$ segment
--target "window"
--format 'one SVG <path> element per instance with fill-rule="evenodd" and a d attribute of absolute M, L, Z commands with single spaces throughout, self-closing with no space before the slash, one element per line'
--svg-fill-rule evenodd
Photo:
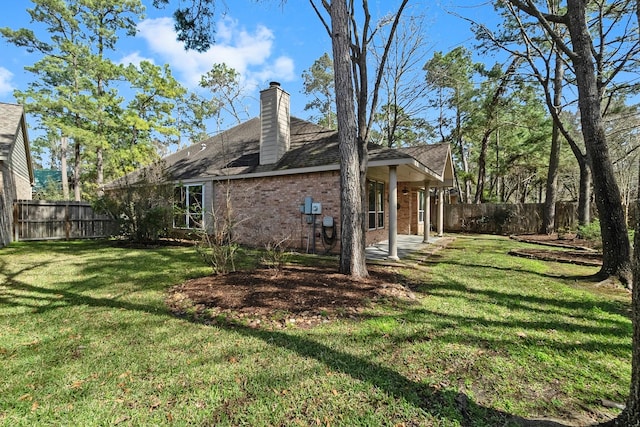
<path fill-rule="evenodd" d="M 384 184 L 380 182 L 370 181 L 368 183 L 368 228 L 371 229 L 384 228 Z"/>
<path fill-rule="evenodd" d="M 425 194 L 424 190 L 422 190 L 418 192 L 418 222 L 420 223 L 424 223 L 425 215 L 424 204 L 425 198 Z"/>
<path fill-rule="evenodd" d="M 204 187 L 201 183 L 194 185 L 187 185 L 174 187 L 174 228 L 185 228 L 189 229 L 196 228 L 203 228 Z"/>

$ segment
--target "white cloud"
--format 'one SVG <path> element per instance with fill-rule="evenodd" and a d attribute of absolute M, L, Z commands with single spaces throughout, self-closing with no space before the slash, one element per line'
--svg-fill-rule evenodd
<path fill-rule="evenodd" d="M 230 18 L 226 18 L 219 22 L 216 28 L 216 42 L 207 52 L 185 51 L 183 43 L 177 41 L 173 20 L 166 18 L 146 19 L 138 25 L 139 37 L 144 39 L 152 53 L 158 56 L 160 61 L 168 63 L 184 84 L 191 88 L 196 88 L 202 75 L 211 69 L 214 64 L 223 63 L 240 73 L 243 85 L 249 87 L 261 84 L 269 80 L 288 81 L 295 79 L 293 59 L 283 56 L 270 60 L 272 54 L 275 37 L 272 31 L 264 26 L 258 25 L 252 33 L 241 27 L 238 22 Z"/>
<path fill-rule="evenodd" d="M 10 94 L 13 92 L 14 88 L 11 82 L 13 75 L 10 71 L 5 68 L 0 67 L 0 96 L 5 96 Z"/>
<path fill-rule="evenodd" d="M 140 62 L 147 61 L 153 64 L 154 60 L 151 58 L 149 58 L 141 56 L 139 50 L 128 55 L 123 57 L 118 63 L 126 66 L 130 64 L 132 64 L 138 66 L 139 66 Z"/>

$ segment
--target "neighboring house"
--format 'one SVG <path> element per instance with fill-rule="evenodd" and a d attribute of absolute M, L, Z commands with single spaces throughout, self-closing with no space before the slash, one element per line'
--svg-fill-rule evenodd
<path fill-rule="evenodd" d="M 169 178 L 176 186 L 176 204 L 179 208 L 174 218 L 174 228 L 187 230 L 204 226 L 211 231 L 216 220 L 231 210 L 235 223 L 233 234 L 240 243 L 257 245 L 286 240 L 288 245 L 312 251 L 338 250 L 340 231 L 340 170 L 337 132 L 294 117 L 290 117 L 289 96 L 276 82 L 260 93 L 260 116 L 168 156 L 163 159 Z M 368 244 L 388 239 L 393 243 L 397 233 L 423 234 L 427 240 L 430 227 L 423 227 L 431 216 L 430 189 L 442 190 L 453 185 L 454 175 L 449 144 L 435 144 L 395 149 L 373 145 L 369 147 L 367 182 L 366 240 Z M 110 184 L 111 189 L 136 180 L 135 173 Z M 442 218 L 442 196 L 439 200 L 439 218 Z M 390 256 L 395 257 L 395 246 L 391 244 Z"/>
<path fill-rule="evenodd" d="M 0 103 L 0 247 L 5 246 L 13 240 L 13 204 L 15 200 L 32 200 L 32 184 L 34 179 L 24 110 L 22 106 L 13 104 Z"/>

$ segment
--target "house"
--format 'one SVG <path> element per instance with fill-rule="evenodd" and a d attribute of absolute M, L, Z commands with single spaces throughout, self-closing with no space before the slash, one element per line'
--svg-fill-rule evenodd
<path fill-rule="evenodd" d="M 15 200 L 32 200 L 32 184 L 34 180 L 25 115 L 23 106 L 14 104 L 0 103 L 0 247 L 5 246 L 13 240 L 13 205 Z"/>
<path fill-rule="evenodd" d="M 184 230 L 202 227 L 212 229 L 215 221 L 232 211 L 234 219 L 233 234 L 240 243 L 257 245 L 269 241 L 279 242 L 286 241 L 287 245 L 315 252 L 338 250 L 340 231 L 340 170 L 337 132 L 294 117 L 290 117 L 289 94 L 275 82 L 260 93 L 260 116 L 168 156 L 163 159 L 170 181 L 176 184 L 175 201 L 179 208 L 174 218 L 174 228 Z M 436 144 L 394 149 L 370 145 L 367 178 L 366 240 L 368 244 L 390 239 L 390 258 L 396 257 L 394 241 L 398 233 L 420 234 L 428 239 L 431 211 L 430 195 L 433 190 L 440 194 L 438 218 L 442 219 L 443 189 L 452 186 L 454 175 L 449 144 Z M 123 185 L 122 179 L 110 186 Z M 124 180 L 132 183 L 133 177 L 129 176 Z M 442 220 L 437 230 L 442 234 Z"/>

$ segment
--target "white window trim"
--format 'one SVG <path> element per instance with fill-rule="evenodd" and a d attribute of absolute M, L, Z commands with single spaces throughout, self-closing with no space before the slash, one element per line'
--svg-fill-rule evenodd
<path fill-rule="evenodd" d="M 181 188 L 185 189 L 185 202 L 186 208 L 184 222 L 187 226 L 176 226 L 176 214 L 173 215 L 173 228 L 176 229 L 193 230 L 197 230 L 204 229 L 205 207 L 205 183 L 190 183 L 188 184 L 176 185 L 175 188 Z M 191 216 L 189 210 L 188 201 L 190 197 L 189 192 L 190 187 L 200 187 L 201 195 L 201 211 L 199 215 L 201 216 L 200 227 L 190 227 L 189 224 L 190 223 L 189 218 Z"/>
<path fill-rule="evenodd" d="M 367 180 L 367 229 L 370 231 L 384 229 L 386 221 L 385 216 L 385 201 L 384 194 L 386 185 L 383 181 Z M 374 193 L 376 197 L 376 207 L 374 211 L 369 210 L 370 200 L 369 187 L 370 183 L 375 185 L 375 189 Z M 377 198 L 379 194 L 379 185 L 383 186 L 382 187 L 382 193 L 379 197 L 381 202 L 379 210 L 377 204 Z M 369 219 L 372 213 L 376 214 L 375 215 L 375 226 L 371 227 Z M 382 214 L 382 224 L 380 224 L 379 215 Z"/>

